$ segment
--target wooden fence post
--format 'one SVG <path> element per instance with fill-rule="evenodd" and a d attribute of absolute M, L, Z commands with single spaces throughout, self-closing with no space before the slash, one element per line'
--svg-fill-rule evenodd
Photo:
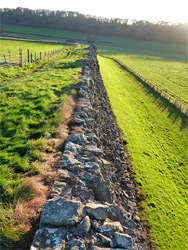
<path fill-rule="evenodd" d="M 36 51 L 35 53 L 35 63 L 36 61 Z"/>
<path fill-rule="evenodd" d="M 11 65 L 11 53 L 12 52 L 8 51 L 9 55 L 9 65 Z"/>
<path fill-rule="evenodd" d="M 6 65 L 7 60 L 6 62 L 6 55 L 4 55 L 4 62 Z"/>
<path fill-rule="evenodd" d="M 40 61 L 42 58 L 42 52 L 40 50 Z"/>
<path fill-rule="evenodd" d="M 27 58 L 28 64 L 30 60 L 28 59 L 30 59 L 29 56 L 30 58 L 29 53 L 29 48 L 27 51 Z"/>
<path fill-rule="evenodd" d="M 23 60 L 22 53 L 22 49 L 20 47 L 19 52 L 19 63 L 22 68 L 23 65 Z"/>
<path fill-rule="evenodd" d="M 31 59 L 30 61 L 32 64 L 33 60 L 33 53 L 31 53 Z"/>

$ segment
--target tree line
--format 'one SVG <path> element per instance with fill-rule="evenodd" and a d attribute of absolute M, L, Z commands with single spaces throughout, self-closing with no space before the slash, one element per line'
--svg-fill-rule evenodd
<path fill-rule="evenodd" d="M 187 44 L 188 40 L 187 33 L 188 23 L 185 24 L 179 23 L 159 22 L 155 23 L 143 20 L 139 21 L 135 20 L 112 18 L 107 18 L 99 17 L 88 15 L 84 15 L 77 12 L 67 11 L 54 11 L 42 9 L 34 10 L 19 7 L 15 9 L 5 8 L 1 8 L 0 11 L 1 23 L 4 24 L 20 25 L 27 26 L 45 28 L 49 28 L 67 31 L 78 32 L 85 33 L 91 35 L 100 35 L 115 36 L 136 39 L 152 41 L 166 42 L 170 42 L 182 44 Z"/>

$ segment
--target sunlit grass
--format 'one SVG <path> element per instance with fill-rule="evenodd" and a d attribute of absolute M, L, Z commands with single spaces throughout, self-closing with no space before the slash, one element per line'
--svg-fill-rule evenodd
<path fill-rule="evenodd" d="M 62 120 L 62 105 L 67 97 L 67 95 L 74 93 L 79 81 L 79 74 L 82 61 L 87 51 L 79 48 L 74 48 L 69 56 L 65 58 L 63 54 L 50 61 L 36 72 L 7 82 L 3 82 L 0 86 L 0 94 L 2 97 L 0 100 L 0 160 L 1 164 L 0 169 L 0 225 L 1 230 L 0 237 L 0 248 L 5 249 L 15 241 L 19 240 L 25 229 L 16 224 L 19 222 L 14 218 L 14 211 L 17 205 L 21 201 L 29 200 L 34 197 L 28 186 L 22 183 L 23 176 L 32 176 L 40 172 L 37 163 L 43 160 L 44 155 L 49 152 L 52 152 L 52 148 L 46 142 L 55 137 L 56 128 Z"/>
<path fill-rule="evenodd" d="M 187 205 L 186 201 L 187 193 L 186 189 L 187 177 L 187 147 L 188 149 L 187 124 L 182 119 L 153 93 L 146 89 L 132 76 L 112 60 L 99 57 L 101 72 L 107 92 L 119 126 L 123 130 L 130 156 L 136 175 L 136 179 L 139 184 L 141 192 L 147 198 L 141 203 L 144 210 L 144 214 L 148 220 L 157 249 L 163 250 L 186 249 L 187 245 Z"/>

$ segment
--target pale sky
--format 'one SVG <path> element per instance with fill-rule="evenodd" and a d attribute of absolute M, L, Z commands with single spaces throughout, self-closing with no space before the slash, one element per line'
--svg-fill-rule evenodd
<path fill-rule="evenodd" d="M 123 18 L 140 20 L 157 21 L 182 22 L 188 22 L 188 5 L 187 0 L 113 0 L 74 0 L 13 0 L 1 0 L 0 4 L 0 8 L 14 8 L 21 7 L 33 9 L 46 9 L 55 10 L 76 11 L 83 14 L 87 14 L 104 17 L 111 18 Z"/>

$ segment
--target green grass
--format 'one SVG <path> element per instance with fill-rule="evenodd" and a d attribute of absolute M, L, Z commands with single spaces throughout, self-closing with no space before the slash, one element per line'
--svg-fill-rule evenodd
<path fill-rule="evenodd" d="M 0 93 L 1 97 L 0 102 L 0 160 L 1 164 L 0 169 L 0 225 L 1 229 L 0 238 L 0 246 L 5 250 L 7 242 L 12 243 L 23 234 L 14 228 L 16 222 L 12 221 L 12 211 L 23 192 L 19 191 L 20 185 L 25 174 L 33 175 L 39 173 L 36 163 L 41 161 L 44 153 L 52 152 L 52 148 L 47 147 L 46 140 L 55 136 L 55 126 L 61 122 L 61 105 L 64 101 L 67 95 L 71 94 L 71 91 L 76 88 L 79 81 L 77 77 L 81 67 L 83 58 L 87 51 L 80 46 L 79 48 L 73 48 L 68 57 L 64 58 L 64 54 L 59 55 L 54 58 L 36 72 L 32 74 L 24 76 L 18 79 L 14 79 L 8 82 L 3 82 L 0 86 Z M 4 209 L 7 211 L 8 215 L 4 216 Z"/>
<path fill-rule="evenodd" d="M 0 63 L 3 62 L 4 62 L 4 55 L 6 56 L 6 60 L 9 64 L 9 55 L 8 51 L 12 52 L 11 53 L 11 63 L 19 63 L 19 49 L 22 49 L 23 63 L 27 63 L 27 57 L 28 53 L 27 51 L 29 48 L 29 52 L 32 53 L 33 53 L 33 59 L 35 58 L 35 54 L 34 54 L 36 51 L 36 57 L 39 58 L 40 56 L 40 52 L 42 53 L 42 57 L 44 56 L 44 52 L 46 52 L 62 48 L 63 47 L 66 49 L 68 46 L 64 44 L 59 44 L 51 42 L 47 42 L 27 41 L 20 40 L 6 39 L 0 39 Z"/>
<path fill-rule="evenodd" d="M 172 110 L 168 106 L 168 104 L 163 101 L 148 89 L 144 88 L 142 84 L 111 59 L 98 57 L 101 71 L 105 86 L 114 112 L 119 126 L 124 133 L 132 163 L 136 175 L 136 179 L 139 184 L 141 193 L 147 198 L 141 202 L 145 215 L 151 228 L 154 241 L 157 249 L 172 250 L 183 249 L 187 249 L 187 223 L 188 223 L 186 198 L 187 194 L 186 188 L 187 182 L 187 151 L 188 147 L 187 124 Z"/>
<path fill-rule="evenodd" d="M 129 67 L 133 71 L 140 75 L 141 77 L 154 84 L 161 90 L 166 93 L 171 97 L 171 100 L 176 100 L 181 103 L 182 103 L 185 108 L 188 108 L 188 97 L 187 72 L 188 68 L 187 59 L 187 48 L 183 45 L 179 45 L 171 44 L 140 41 L 125 39 L 123 44 L 123 39 L 117 39 L 117 41 L 112 40 L 108 39 L 112 43 L 105 46 L 99 44 L 99 53 L 106 55 L 119 60 L 123 64 Z"/>
<path fill-rule="evenodd" d="M 22 36 L 27 37 L 49 39 L 55 40 L 57 41 L 61 41 L 68 38 L 69 39 L 76 39 L 87 40 L 88 35 L 86 34 L 81 33 L 64 31 L 60 30 L 50 29 L 44 28 L 28 27 L 13 25 L 2 25 L 3 29 L 4 35 L 8 35 L 9 34 L 8 32 L 13 32 L 24 33 L 24 36 L 22 33 Z M 49 36 L 50 37 L 45 37 L 45 36 Z M 12 34 L 10 33 L 12 35 L 14 34 Z"/>

